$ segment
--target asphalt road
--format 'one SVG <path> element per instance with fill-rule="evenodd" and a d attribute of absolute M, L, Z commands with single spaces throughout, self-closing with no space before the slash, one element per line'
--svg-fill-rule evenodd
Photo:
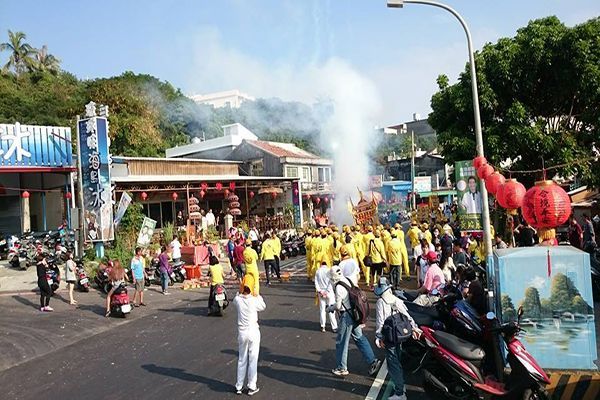
<path fill-rule="evenodd" d="M 121 399 L 125 398 L 166 399 L 189 399 L 196 398 L 219 399 L 237 398 L 234 392 L 236 373 L 237 349 L 235 309 L 227 309 L 223 318 L 207 317 L 207 289 L 191 291 L 174 290 L 172 296 L 163 296 L 151 287 L 146 293 L 147 308 L 137 308 L 127 320 L 107 319 L 103 317 L 103 297 L 95 291 L 77 295 L 81 307 L 75 309 L 59 298 L 53 300 L 54 313 L 42 313 L 37 310 L 37 296 L 0 296 L 0 346 L 3 356 L 0 362 L 0 385 L 5 399 Z M 253 397 L 260 399 L 364 399 L 373 385 L 373 378 L 366 377 L 367 367 L 352 342 L 349 354 L 349 377 L 339 378 L 329 373 L 335 363 L 335 336 L 332 332 L 320 333 L 313 288 L 302 274 L 304 262 L 298 258 L 284 261 L 284 268 L 295 273 L 291 282 L 260 287 L 268 308 L 260 316 L 262 338 L 259 366 L 259 393 Z M 418 387 L 409 386 L 409 398 L 423 398 Z M 382 398 L 388 382 L 384 382 L 378 398 Z M 372 325 L 366 333 L 373 341 Z"/>

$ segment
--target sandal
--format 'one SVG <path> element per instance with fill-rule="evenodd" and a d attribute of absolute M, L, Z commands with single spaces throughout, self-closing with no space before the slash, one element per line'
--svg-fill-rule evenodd
<path fill-rule="evenodd" d="M 110 315 L 110 311 L 107 311 L 105 315 L 105 317 L 109 317 Z"/>
<path fill-rule="evenodd" d="M 148 306 L 146 304 L 142 302 L 143 303 L 138 304 L 141 306 L 145 306 L 143 307 Z"/>

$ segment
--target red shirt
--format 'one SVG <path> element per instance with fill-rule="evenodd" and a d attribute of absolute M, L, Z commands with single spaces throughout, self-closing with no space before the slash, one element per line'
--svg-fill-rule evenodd
<path fill-rule="evenodd" d="M 236 245 L 234 249 L 234 261 L 236 265 L 239 265 L 244 263 L 243 253 L 245 249 L 246 248 L 242 245 Z"/>

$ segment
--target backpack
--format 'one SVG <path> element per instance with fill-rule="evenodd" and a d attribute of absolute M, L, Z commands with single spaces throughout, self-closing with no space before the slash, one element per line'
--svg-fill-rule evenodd
<path fill-rule="evenodd" d="M 345 312 L 349 312 L 353 321 L 355 326 L 364 325 L 367 321 L 369 316 L 370 308 L 367 296 L 359 287 L 354 285 L 350 280 L 350 285 L 344 282 L 340 281 L 335 284 L 338 285 L 342 285 L 348 292 L 351 308 Z"/>
<path fill-rule="evenodd" d="M 412 335 L 412 326 L 407 316 L 396 309 L 394 305 L 392 305 L 392 314 L 385 319 L 381 332 L 385 346 L 388 347 L 394 347 L 409 339 Z"/>
<path fill-rule="evenodd" d="M 373 243 L 373 241 L 372 239 L 369 243 L 369 245 L 366 256 L 363 259 L 363 263 L 365 266 L 366 267 L 371 267 L 373 264 L 372 258 L 370 255 L 371 251 L 371 247 Z"/>

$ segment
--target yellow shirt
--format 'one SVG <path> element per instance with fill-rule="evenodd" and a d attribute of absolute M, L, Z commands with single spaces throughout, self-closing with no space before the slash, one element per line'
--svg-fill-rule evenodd
<path fill-rule="evenodd" d="M 398 266 L 402 265 L 402 244 L 398 238 L 394 238 L 388 242 L 387 251 L 387 255 L 390 265 Z"/>
<path fill-rule="evenodd" d="M 307 236 L 305 239 L 305 247 L 307 254 L 307 256 L 311 256 L 313 254 L 309 253 L 311 252 L 311 243 L 313 239 L 311 236 Z"/>
<path fill-rule="evenodd" d="M 274 239 L 272 239 L 275 245 L 275 255 L 279 257 L 280 257 L 282 248 L 281 242 L 279 238 L 279 237 L 276 236 Z"/>
<path fill-rule="evenodd" d="M 388 245 L 387 244 L 391 239 L 391 233 L 387 230 L 383 230 L 382 235 L 382 240 L 384 243 L 384 245 Z"/>
<path fill-rule="evenodd" d="M 414 248 L 418 246 L 419 244 L 419 238 L 421 231 L 416 227 L 414 226 L 409 229 L 407 234 L 410 241 L 411 247 Z"/>
<path fill-rule="evenodd" d="M 432 242 L 432 234 L 430 230 L 426 230 L 426 231 L 422 233 L 424 238 L 428 241 L 429 244 L 433 243 Z"/>
<path fill-rule="evenodd" d="M 342 244 L 341 240 L 335 240 L 335 247 L 332 242 L 332 244 L 330 247 L 330 258 L 334 261 L 340 261 L 341 259 L 340 250 L 342 246 Z"/>
<path fill-rule="evenodd" d="M 383 242 L 380 238 L 375 238 L 372 243 L 373 244 L 369 247 L 370 251 L 369 255 L 370 255 L 373 263 L 378 264 L 376 263 L 381 263 L 385 261 L 387 257 L 386 258 L 385 250 Z"/>
<path fill-rule="evenodd" d="M 274 260 L 276 255 L 277 255 L 277 245 L 274 239 L 268 239 L 263 242 L 262 247 L 260 258 L 262 260 Z"/>
<path fill-rule="evenodd" d="M 243 257 L 245 265 L 245 275 L 251 275 L 254 279 L 255 284 L 253 289 L 251 293 L 255 296 L 259 295 L 259 280 L 260 276 L 257 264 L 258 259 L 258 255 L 254 249 L 250 247 L 246 247 L 243 253 Z"/>
<path fill-rule="evenodd" d="M 222 266 L 219 264 L 215 264 L 217 265 L 213 265 L 209 266 L 210 275 L 211 277 L 211 285 L 214 286 L 218 284 L 224 284 L 223 271 Z"/>
<path fill-rule="evenodd" d="M 351 242 L 353 245 L 356 253 L 359 258 L 364 258 L 364 247 L 363 236 L 360 232 L 356 232 Z"/>
<path fill-rule="evenodd" d="M 319 265 L 324 261 L 326 261 L 330 267 L 331 265 L 331 261 L 329 251 L 329 246 L 330 244 L 328 239 L 320 237 L 313 241 L 313 261 L 319 263 Z"/>

